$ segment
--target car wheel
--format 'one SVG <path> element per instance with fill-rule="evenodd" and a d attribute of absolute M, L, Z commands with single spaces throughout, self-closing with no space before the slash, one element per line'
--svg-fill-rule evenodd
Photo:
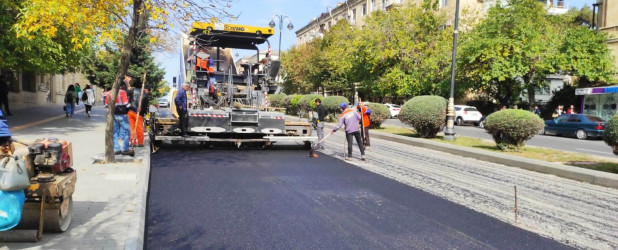
<path fill-rule="evenodd" d="M 576 132 L 576 137 L 581 140 L 583 140 L 587 139 L 587 135 L 585 131 L 586 130 L 580 129 L 579 128 Z"/>
<path fill-rule="evenodd" d="M 539 135 L 545 135 L 546 133 L 545 132 L 545 128 L 544 127 L 540 130 Z"/>
<path fill-rule="evenodd" d="M 464 125 L 462 124 L 464 123 L 462 118 L 460 117 L 459 116 L 456 120 L 456 125 L 460 126 Z"/>

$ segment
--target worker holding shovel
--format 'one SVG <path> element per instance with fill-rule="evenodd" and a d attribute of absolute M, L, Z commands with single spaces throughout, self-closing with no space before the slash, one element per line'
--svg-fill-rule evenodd
<path fill-rule="evenodd" d="M 348 108 L 347 103 L 341 103 L 340 107 L 343 111 L 340 117 L 339 121 L 337 125 L 331 132 L 331 134 L 335 132 L 340 128 L 345 125 L 346 138 L 348 145 L 348 153 L 344 159 L 349 162 L 351 155 L 352 157 L 353 138 L 355 138 L 360 150 L 361 154 L 361 160 L 365 161 L 365 155 L 363 142 L 361 138 L 360 125 L 361 117 L 359 113 L 353 108 Z"/>

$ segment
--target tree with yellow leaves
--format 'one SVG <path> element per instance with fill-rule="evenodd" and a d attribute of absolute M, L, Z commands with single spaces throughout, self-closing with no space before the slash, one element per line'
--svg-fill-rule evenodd
<path fill-rule="evenodd" d="M 227 11 L 230 7 L 230 0 L 159 0 L 58 0 L 25 0 L 18 21 L 14 27 L 18 37 L 25 37 L 29 39 L 35 39 L 37 35 L 52 38 L 58 35 L 58 30 L 63 30 L 70 40 L 74 50 L 83 49 L 85 45 L 93 43 L 102 44 L 108 42 L 115 43 L 122 51 L 121 62 L 110 95 L 110 103 L 114 103 L 120 86 L 129 66 L 132 48 L 134 47 L 139 33 L 159 31 L 170 32 L 174 26 L 181 28 L 188 27 L 189 22 L 193 20 L 208 20 L 213 17 L 230 16 Z M 107 113 L 107 121 L 105 141 L 105 162 L 115 162 L 113 146 L 113 109 L 109 109 Z"/>

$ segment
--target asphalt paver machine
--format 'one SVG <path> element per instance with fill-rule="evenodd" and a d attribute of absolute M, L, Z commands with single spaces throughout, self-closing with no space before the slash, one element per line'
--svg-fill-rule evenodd
<path fill-rule="evenodd" d="M 30 179 L 30 186 L 23 190 L 26 198 L 19 223 L 15 228 L 0 232 L 0 242 L 35 242 L 41 239 L 44 232 L 52 232 L 59 233 L 67 231 L 70 227 L 73 207 L 73 195 L 77 178 L 76 172 L 72 167 L 72 142 L 51 138 L 38 140 L 33 143 L 27 144 L 27 153 L 25 148 L 15 151 L 13 144 L 0 146 L 0 158 L 13 157 L 19 162 L 24 165 Z"/>
<path fill-rule="evenodd" d="M 202 143 L 226 142 L 234 143 L 239 147 L 244 143 L 260 143 L 267 146 L 284 141 L 303 142 L 308 148 L 318 138 L 311 136 L 312 128 L 310 123 L 286 121 L 285 113 L 267 106 L 267 95 L 280 92 L 281 88 L 276 80 L 280 66 L 280 62 L 271 58 L 268 38 L 275 33 L 271 27 L 261 27 L 233 24 L 194 22 L 187 38 L 183 40 L 181 63 L 181 74 L 178 89 L 185 83 L 191 84 L 188 94 L 188 137 L 182 137 L 173 100 L 170 108 L 172 115 L 161 112 L 151 114 L 150 125 L 151 140 L 154 150 L 159 143 L 193 142 Z M 250 60 L 235 62 L 232 55 L 233 50 L 247 50 L 256 53 Z M 212 60 L 212 66 L 205 69 L 198 66 L 197 57 L 201 53 L 207 53 Z M 268 52 L 262 56 L 257 45 L 268 44 Z"/>

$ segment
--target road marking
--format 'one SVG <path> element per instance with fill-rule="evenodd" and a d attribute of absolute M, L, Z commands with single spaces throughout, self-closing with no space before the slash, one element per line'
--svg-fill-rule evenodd
<path fill-rule="evenodd" d="M 609 155 L 614 155 L 613 153 L 609 153 L 595 150 L 592 150 L 577 148 L 574 149 L 579 150 L 585 151 L 599 153 Z"/>
<path fill-rule="evenodd" d="M 66 117 L 66 114 L 62 114 L 64 115 L 60 115 L 42 120 L 18 126 L 16 126 L 10 129 L 10 132 L 14 132 L 28 128 L 42 124 L 55 120 L 65 117 Z M 86 110 L 81 110 L 76 112 L 73 114 L 77 114 L 85 111 Z"/>

